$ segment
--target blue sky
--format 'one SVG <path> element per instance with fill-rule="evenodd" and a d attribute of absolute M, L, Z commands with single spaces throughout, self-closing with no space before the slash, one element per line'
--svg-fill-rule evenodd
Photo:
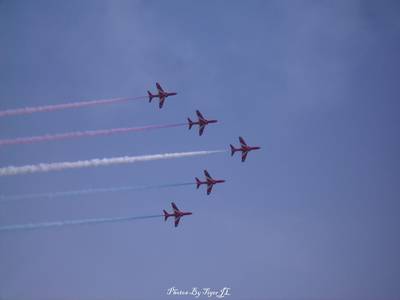
<path fill-rule="evenodd" d="M 3 203 L 0 212 L 0 225 L 86 218 L 157 214 L 174 200 L 182 209 L 194 211 L 177 229 L 160 219 L 23 232 L 2 233 L 0 237 L 0 299 L 171 299 L 165 292 L 172 286 L 184 289 L 194 287 L 231 288 L 232 299 L 398 299 L 400 270 L 399 205 L 399 77 L 400 29 L 399 6 L 396 1 L 351 1 L 167 1 L 0 1 L 0 108 L 5 109 L 111 97 L 144 95 L 158 80 L 168 89 L 178 91 L 178 96 L 169 99 L 161 111 L 155 103 L 139 102 L 0 119 L 0 138 L 6 138 L 81 130 L 182 122 L 198 108 L 208 117 L 220 120 L 220 124 L 207 128 L 203 138 L 184 128 L 1 148 L 0 166 L 170 152 L 227 148 L 240 135 L 264 149 L 250 154 L 245 164 L 227 154 L 185 159 L 1 178 L 0 183 L 1 194 L 35 193 L 97 187 L 188 182 L 207 168 L 214 177 L 227 179 L 208 197 L 193 187 L 96 195 L 53 200 L 31 200 Z"/>

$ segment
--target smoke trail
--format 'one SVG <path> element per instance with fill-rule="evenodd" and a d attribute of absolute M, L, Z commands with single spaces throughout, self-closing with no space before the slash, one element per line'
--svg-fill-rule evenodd
<path fill-rule="evenodd" d="M 77 132 L 72 132 L 59 134 L 38 136 L 17 138 L 13 139 L 6 139 L 0 140 L 0 146 L 35 143 L 49 141 L 70 139 L 74 138 L 91 137 L 107 135 L 119 134 L 120 133 L 137 132 L 156 129 L 161 129 L 179 127 L 187 125 L 187 123 L 174 123 L 176 124 L 153 125 L 138 127 L 118 128 L 97 130 Z"/>
<path fill-rule="evenodd" d="M 0 231 L 28 230 L 53 227 L 59 227 L 75 225 L 80 225 L 95 224 L 117 222 L 130 221 L 142 219 L 146 219 L 162 217 L 164 215 L 150 215 L 146 216 L 139 216 L 107 218 L 84 219 L 78 220 L 72 220 L 51 222 L 39 223 L 18 224 L 12 225 L 0 226 Z"/>
<path fill-rule="evenodd" d="M 0 195 L 0 202 L 5 202 L 10 201 L 32 199 L 41 198 L 45 198 L 49 199 L 56 198 L 71 196 L 76 196 L 92 194 L 101 193 L 113 192 L 126 191 L 145 190 L 152 189 L 160 189 L 173 187 L 177 187 L 193 185 L 196 183 L 190 182 L 186 183 L 180 183 L 159 185 L 137 186 L 125 186 L 109 188 L 98 188 L 88 189 L 76 190 L 61 192 L 40 193 L 32 194 L 7 195 Z"/>
<path fill-rule="evenodd" d="M 0 111 L 0 117 L 30 114 L 40 112 L 49 112 L 53 111 L 69 109 L 74 108 L 79 108 L 89 106 L 109 104 L 113 104 L 117 103 L 130 101 L 132 100 L 147 99 L 147 96 L 141 96 L 137 97 L 126 97 L 106 99 L 94 100 L 68 103 L 52 105 L 41 106 L 33 107 L 28 107 L 15 109 L 11 109 Z"/>
<path fill-rule="evenodd" d="M 105 166 L 149 161 L 171 159 L 189 157 L 225 152 L 228 150 L 214 150 L 212 151 L 199 151 L 189 152 L 169 153 L 149 155 L 116 157 L 111 158 L 95 159 L 71 162 L 42 163 L 33 165 L 28 165 L 16 167 L 17 166 L 12 166 L 0 168 L 0 176 L 10 176 L 23 174 L 44 172 L 59 171 L 63 170 L 93 167 Z"/>

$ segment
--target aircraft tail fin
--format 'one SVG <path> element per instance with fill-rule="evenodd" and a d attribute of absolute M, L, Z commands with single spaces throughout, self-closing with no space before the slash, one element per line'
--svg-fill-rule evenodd
<path fill-rule="evenodd" d="M 166 222 L 169 216 L 168 212 L 165 210 L 163 210 L 164 215 L 164 219 Z"/>
<path fill-rule="evenodd" d="M 188 122 L 189 130 L 191 129 L 193 125 L 194 125 L 192 120 L 189 118 L 187 118 Z"/>
<path fill-rule="evenodd" d="M 234 146 L 230 144 L 231 154 L 232 157 L 234 154 L 237 150 L 237 148 L 236 150 Z"/>
<path fill-rule="evenodd" d="M 150 91 L 147 91 L 149 98 L 149 102 L 151 102 L 154 96 L 155 95 L 152 95 Z"/>
<path fill-rule="evenodd" d="M 197 177 L 195 178 L 196 182 L 196 187 L 198 190 L 201 184 L 201 182 Z"/>

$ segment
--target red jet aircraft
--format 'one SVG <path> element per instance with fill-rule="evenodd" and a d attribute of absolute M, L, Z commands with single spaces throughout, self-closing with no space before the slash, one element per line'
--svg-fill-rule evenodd
<path fill-rule="evenodd" d="M 153 98 L 159 98 L 159 108 L 161 109 L 163 106 L 164 102 L 167 97 L 177 95 L 177 93 L 175 92 L 165 92 L 162 88 L 161 86 L 157 81 L 156 86 L 157 86 L 158 94 L 153 95 L 150 91 L 147 91 L 149 98 L 149 102 L 151 102 Z"/>
<path fill-rule="evenodd" d="M 173 209 L 173 213 L 169 214 L 166 210 L 163 210 L 164 216 L 164 220 L 167 221 L 168 217 L 174 217 L 175 219 L 175 227 L 177 227 L 179 223 L 181 217 L 187 215 L 192 215 L 192 212 L 186 212 L 180 211 L 174 202 L 172 202 L 171 205 Z"/>
<path fill-rule="evenodd" d="M 198 116 L 198 121 L 196 122 L 192 121 L 189 117 L 188 120 L 189 130 L 191 129 L 193 125 L 199 125 L 199 133 L 200 137 L 202 135 L 206 125 L 213 123 L 217 123 L 219 121 L 215 120 L 209 120 L 205 119 L 199 110 L 196 110 L 197 118 Z"/>
<path fill-rule="evenodd" d="M 197 190 L 202 184 L 206 184 L 207 186 L 207 194 L 208 196 L 211 192 L 214 185 L 215 184 L 220 183 L 224 183 L 225 181 L 226 180 L 221 180 L 213 179 L 210 175 L 207 170 L 204 170 L 205 178 L 206 176 L 206 181 L 200 181 L 196 176 L 195 180 L 196 178 Z"/>
<path fill-rule="evenodd" d="M 246 159 L 248 152 L 255 150 L 261 149 L 261 147 L 257 146 L 248 146 L 242 137 L 239 137 L 239 142 L 240 140 L 241 147 L 237 149 L 232 145 L 230 145 L 231 151 L 231 156 L 233 156 L 236 151 L 241 151 L 242 153 L 242 161 L 243 163 Z"/>

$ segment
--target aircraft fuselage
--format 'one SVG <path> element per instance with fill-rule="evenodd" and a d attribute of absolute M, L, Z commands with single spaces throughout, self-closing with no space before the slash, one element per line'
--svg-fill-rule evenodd
<path fill-rule="evenodd" d="M 219 121 L 215 120 L 201 120 L 197 121 L 191 123 L 194 125 L 207 125 L 212 123 L 216 123 Z"/>
<path fill-rule="evenodd" d="M 171 96 L 177 95 L 177 93 L 175 92 L 158 92 L 160 93 L 156 96 L 160 98 L 165 98 Z"/>
<path fill-rule="evenodd" d="M 242 147 L 238 149 L 243 152 L 248 152 L 254 150 L 258 150 L 262 148 L 258 146 L 251 147 L 253 146 L 242 146 Z"/>
<path fill-rule="evenodd" d="M 226 180 L 222 180 L 212 179 L 213 180 L 208 179 L 207 182 L 203 182 L 206 183 L 208 184 L 206 185 L 212 185 L 220 183 L 224 183 L 225 181 Z"/>

